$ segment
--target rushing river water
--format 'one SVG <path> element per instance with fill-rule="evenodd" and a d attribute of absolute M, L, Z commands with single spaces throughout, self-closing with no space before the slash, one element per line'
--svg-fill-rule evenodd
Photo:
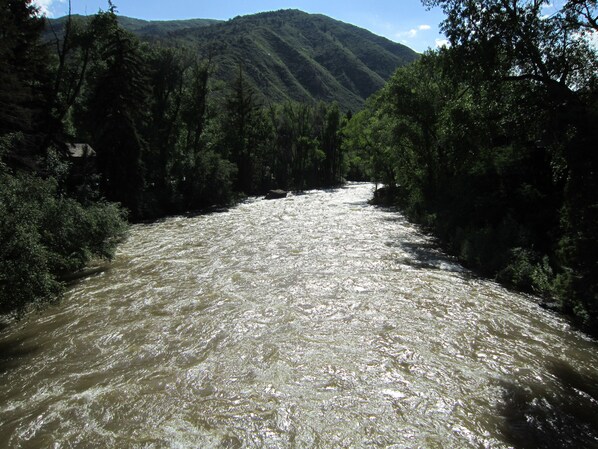
<path fill-rule="evenodd" d="M 134 226 L 127 242 L 121 246 L 116 259 L 104 271 L 74 284 L 63 302 L 4 328 L 0 334 L 0 447 L 29 448 L 112 447 L 116 448 L 257 447 L 385 447 L 408 448 L 598 447 L 598 345 L 528 299 L 472 275 L 442 253 L 399 213 L 369 206 L 372 184 L 353 184 L 335 191 L 315 191 L 274 201 L 251 200 L 223 213 L 169 219 L 154 224 Z"/>

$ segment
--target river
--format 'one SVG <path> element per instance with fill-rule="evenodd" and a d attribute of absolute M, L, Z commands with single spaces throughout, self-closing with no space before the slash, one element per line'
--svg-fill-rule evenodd
<path fill-rule="evenodd" d="M 135 225 L 113 262 L 100 272 L 72 285 L 63 301 L 0 330 L 0 447 L 23 448 L 119 447 L 148 448 L 281 448 L 376 447 L 417 448 L 598 447 L 598 345 L 532 300 L 471 274 L 442 252 L 400 213 L 367 205 L 373 189 L 372 184 L 351 184 L 335 191 L 313 191 L 274 201 L 252 199 L 221 213 L 171 218 L 152 224 Z"/>

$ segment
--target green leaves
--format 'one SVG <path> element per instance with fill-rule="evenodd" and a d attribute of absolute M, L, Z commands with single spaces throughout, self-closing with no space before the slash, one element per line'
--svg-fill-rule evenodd
<path fill-rule="evenodd" d="M 583 36 L 584 31 L 595 29 L 595 22 L 598 12 L 596 1 L 568 0 L 560 10 L 547 1 L 535 0 L 487 0 L 474 2 L 469 0 L 426 0 L 422 3 L 431 6 L 440 6 L 448 16 L 441 26 L 455 50 L 454 54 L 461 63 L 453 68 L 463 76 L 475 82 L 481 80 L 533 82 L 541 83 L 554 96 L 561 96 L 554 101 L 563 101 L 562 97 L 589 85 L 595 76 L 596 49 Z M 593 65 L 593 72 L 586 69 Z"/>
<path fill-rule="evenodd" d="M 56 299 L 63 290 L 61 276 L 83 269 L 92 258 L 111 258 L 117 245 L 125 236 L 126 226 L 122 209 L 113 204 L 99 202 L 86 208 L 74 200 L 57 195 L 55 182 L 51 179 L 44 180 L 32 175 L 15 175 L 3 170 L 0 174 L 0 269 L 0 313 L 22 314 L 31 304 L 37 305 Z"/>
<path fill-rule="evenodd" d="M 580 30 L 591 28 L 597 2 L 566 2 L 565 7 L 546 17 L 544 1 L 462 0 L 424 1 L 442 7 L 448 15 L 443 27 L 453 47 L 425 55 L 413 65 L 398 70 L 388 83 L 370 102 L 366 114 L 350 124 L 351 142 L 370 147 L 375 177 L 395 188 L 396 200 L 412 218 L 430 227 L 465 264 L 507 284 L 539 294 L 558 297 L 564 311 L 572 314 L 598 332 L 598 266 L 595 261 L 598 250 L 598 154 L 594 149 L 598 137 L 596 129 L 596 49 L 589 47 Z M 361 136 L 352 129 L 360 124 Z"/>

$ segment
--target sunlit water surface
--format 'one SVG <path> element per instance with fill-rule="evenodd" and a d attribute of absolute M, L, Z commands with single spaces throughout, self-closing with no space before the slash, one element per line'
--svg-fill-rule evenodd
<path fill-rule="evenodd" d="M 274 201 L 253 199 L 226 212 L 168 219 L 150 225 L 136 225 L 115 259 L 104 271 L 73 284 L 64 301 L 0 331 L 0 447 L 136 447 L 140 448 L 229 447 L 385 447 L 408 448 L 598 447 L 598 345 L 556 316 L 538 307 L 533 301 L 474 276 L 438 250 L 434 243 L 396 212 L 367 205 L 374 187 L 369 184 L 353 184 L 335 191 L 314 191 Z"/>

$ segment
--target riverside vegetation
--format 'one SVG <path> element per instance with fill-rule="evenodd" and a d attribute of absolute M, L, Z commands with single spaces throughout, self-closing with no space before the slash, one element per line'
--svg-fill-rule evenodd
<path fill-rule="evenodd" d="M 399 69 L 385 87 L 370 99 L 366 108 L 354 116 L 348 128 L 352 145 L 370 150 L 375 177 L 389 186 L 389 194 L 413 220 L 423 224 L 469 267 L 511 286 L 546 297 L 549 305 L 573 316 L 595 335 L 598 331 L 598 148 L 598 62 L 595 40 L 597 32 L 597 1 L 568 1 L 550 16 L 543 15 L 548 2 L 487 0 L 478 2 L 429 0 L 424 4 L 442 7 L 447 15 L 442 27 L 452 47 L 426 54 L 413 65 Z"/>
<path fill-rule="evenodd" d="M 597 116 L 596 51 L 588 40 L 596 31 L 596 1 L 568 1 L 552 17 L 543 16 L 543 1 L 424 1 L 447 11 L 444 30 L 452 46 L 417 57 L 408 49 L 331 20 L 294 11 L 266 13 L 225 22 L 195 21 L 166 25 L 117 18 L 114 6 L 87 19 L 64 18 L 47 28 L 28 0 L 2 0 L 0 57 L 1 146 L 0 232 L 3 244 L 0 256 L 0 311 L 20 314 L 30 304 L 58 296 L 63 275 L 80 269 L 93 257 L 110 257 L 126 231 L 125 218 L 140 220 L 230 203 L 243 194 L 256 194 L 272 188 L 297 189 L 332 186 L 345 179 L 378 181 L 387 185 L 388 199 L 400 205 L 411 218 L 427 226 L 467 265 L 512 286 L 552 298 L 562 311 L 575 315 L 588 330 L 597 331 L 598 307 L 596 141 Z M 88 142 L 97 153 L 96 170 L 89 172 L 72 165 L 65 142 Z M 383 83 L 400 66 L 388 83 Z"/>

